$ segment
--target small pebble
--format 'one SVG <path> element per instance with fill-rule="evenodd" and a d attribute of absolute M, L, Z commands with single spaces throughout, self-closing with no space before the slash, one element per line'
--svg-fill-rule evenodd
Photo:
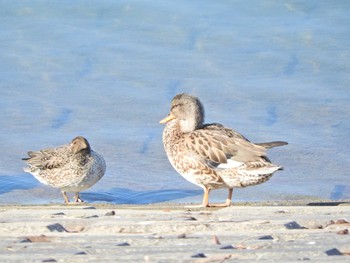
<path fill-rule="evenodd" d="M 283 225 L 288 229 L 303 229 L 303 227 L 299 225 L 296 221 L 292 221 L 290 222 L 289 222 Z"/>
<path fill-rule="evenodd" d="M 285 214 L 287 212 L 285 211 L 281 210 L 280 211 L 276 211 L 273 213 Z"/>
<path fill-rule="evenodd" d="M 41 236 L 30 236 L 26 237 L 27 242 L 31 242 L 29 243 L 34 242 L 32 243 L 37 242 L 48 242 L 52 241 L 49 239 L 51 238 L 44 235 L 39 235 Z"/>
<path fill-rule="evenodd" d="M 57 216 L 65 215 L 65 213 L 61 212 L 56 213 L 52 214 L 52 215 Z"/>
<path fill-rule="evenodd" d="M 20 240 L 19 243 L 30 243 L 33 241 L 31 241 L 27 238 Z"/>
<path fill-rule="evenodd" d="M 307 228 L 310 229 L 323 229 L 323 225 L 319 223 L 314 221 L 311 221 L 307 223 Z"/>
<path fill-rule="evenodd" d="M 187 217 L 183 220 L 190 221 L 194 221 L 198 220 L 194 217 L 190 216 L 188 217 Z"/>
<path fill-rule="evenodd" d="M 218 237 L 215 235 L 213 237 L 214 244 L 220 245 L 221 244 Z"/>
<path fill-rule="evenodd" d="M 331 249 L 324 252 L 329 256 L 337 256 L 344 255 L 336 248 Z"/>
<path fill-rule="evenodd" d="M 6 249 L 10 251 L 14 251 L 14 250 L 11 246 L 7 246 Z"/>
<path fill-rule="evenodd" d="M 326 228 L 327 226 L 335 224 L 335 221 L 333 220 L 329 220 L 331 221 L 327 221 L 325 225 Z"/>
<path fill-rule="evenodd" d="M 184 233 L 182 234 L 180 234 L 176 237 L 179 238 L 186 238 L 186 234 Z"/>
<path fill-rule="evenodd" d="M 336 233 L 340 235 L 345 235 L 349 234 L 349 230 L 348 229 L 344 229 L 339 231 Z"/>
<path fill-rule="evenodd" d="M 310 258 L 306 257 L 305 257 L 303 258 L 299 258 L 298 261 L 305 261 L 308 260 L 306 261 L 311 260 Z"/>
<path fill-rule="evenodd" d="M 131 245 L 127 242 L 125 242 L 117 244 L 117 246 L 129 246 Z"/>
<path fill-rule="evenodd" d="M 83 251 L 75 253 L 75 255 L 86 255 L 87 253 Z"/>
<path fill-rule="evenodd" d="M 261 240 L 273 240 L 274 238 L 270 235 L 265 235 L 267 236 L 263 236 L 257 239 Z"/>
<path fill-rule="evenodd" d="M 57 223 L 56 224 L 48 225 L 47 227 L 50 231 L 51 232 L 67 232 L 67 231 L 61 224 Z"/>
<path fill-rule="evenodd" d="M 210 215 L 213 213 L 208 211 L 202 211 L 204 212 L 200 212 L 200 215 Z"/>
<path fill-rule="evenodd" d="M 205 254 L 203 253 L 197 253 L 199 254 L 192 255 L 191 258 L 206 258 Z"/>
<path fill-rule="evenodd" d="M 52 258 L 48 259 L 45 259 L 40 262 L 56 262 L 58 261 Z"/>
<path fill-rule="evenodd" d="M 158 235 L 154 234 L 156 235 L 154 235 L 149 238 L 156 239 L 164 239 L 162 236 Z"/>
<path fill-rule="evenodd" d="M 227 245 L 227 246 L 220 247 L 220 249 L 237 249 L 235 247 L 231 245 Z"/>
<path fill-rule="evenodd" d="M 70 233 L 79 233 L 81 232 L 85 229 L 84 226 L 80 225 L 69 225 L 71 226 L 66 226 L 66 231 Z"/>
<path fill-rule="evenodd" d="M 339 219 L 341 220 L 337 220 L 336 219 L 335 224 L 345 224 L 350 223 L 348 221 L 344 219 Z"/>
<path fill-rule="evenodd" d="M 114 216 L 115 215 L 115 211 L 111 211 L 109 212 L 108 212 L 104 215 L 107 216 Z"/>
<path fill-rule="evenodd" d="M 84 219 L 97 218 L 100 216 L 96 215 L 90 215 L 92 216 L 87 216 L 83 217 Z"/>

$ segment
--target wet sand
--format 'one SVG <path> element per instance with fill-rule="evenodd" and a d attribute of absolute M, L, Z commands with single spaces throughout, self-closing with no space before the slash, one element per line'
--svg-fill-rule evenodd
<path fill-rule="evenodd" d="M 269 261 L 280 262 L 312 260 L 318 262 L 323 261 L 342 262 L 350 260 L 350 202 L 334 203 L 320 203 L 316 202 L 306 204 L 298 203 L 287 203 L 259 204 L 254 203 L 238 204 L 228 208 L 187 209 L 182 205 L 167 204 L 145 205 L 131 205 L 87 204 L 75 206 L 56 205 L 24 206 L 0 206 L 0 262 L 232 262 L 236 260 L 245 261 Z"/>

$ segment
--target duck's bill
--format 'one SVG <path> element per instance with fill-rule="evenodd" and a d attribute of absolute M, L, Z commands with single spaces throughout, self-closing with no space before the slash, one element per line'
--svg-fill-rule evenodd
<path fill-rule="evenodd" d="M 174 116 L 170 114 L 159 122 L 162 124 L 166 123 L 175 118 L 175 116 Z"/>

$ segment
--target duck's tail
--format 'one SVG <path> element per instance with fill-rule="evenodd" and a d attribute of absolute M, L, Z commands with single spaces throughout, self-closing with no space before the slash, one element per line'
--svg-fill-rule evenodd
<path fill-rule="evenodd" d="M 263 147 L 267 149 L 280 146 L 288 145 L 288 143 L 283 141 L 276 141 L 272 142 L 260 143 L 255 143 L 255 144 Z"/>

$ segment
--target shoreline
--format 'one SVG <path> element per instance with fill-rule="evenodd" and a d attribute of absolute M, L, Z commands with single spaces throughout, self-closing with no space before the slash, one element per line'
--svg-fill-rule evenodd
<path fill-rule="evenodd" d="M 0 209 L 5 208 L 19 208 L 34 207 L 38 208 L 61 207 L 84 207 L 89 206 L 99 208 L 131 209 L 159 209 L 163 208 L 180 209 L 186 209 L 186 206 L 197 205 L 200 203 L 179 203 L 167 202 L 144 204 L 119 204 L 99 202 L 93 202 L 91 203 L 87 202 L 66 204 L 63 202 L 61 203 L 35 204 L 0 204 Z M 255 202 L 251 201 L 241 202 L 233 202 L 230 207 L 253 207 L 268 206 L 266 207 L 275 206 L 350 206 L 350 200 L 340 200 L 338 201 L 322 199 L 316 199 L 312 200 L 294 200 L 284 201 L 286 200 L 278 201 L 259 201 Z M 210 207 L 206 208 L 191 208 L 194 210 L 201 210 L 205 209 L 214 210 L 224 209 L 226 207 Z"/>
<path fill-rule="evenodd" d="M 299 261 L 308 260 L 341 262 L 350 259 L 350 202 L 323 202 L 310 205 L 303 201 L 304 205 L 269 202 L 270 205 L 259 203 L 239 204 L 226 208 L 187 209 L 181 204 L 124 205 L 102 204 L 63 205 L 59 204 L 41 205 L 0 205 L 0 236 L 1 262 L 170 262 L 230 262 L 234 260 L 259 261 Z"/>

